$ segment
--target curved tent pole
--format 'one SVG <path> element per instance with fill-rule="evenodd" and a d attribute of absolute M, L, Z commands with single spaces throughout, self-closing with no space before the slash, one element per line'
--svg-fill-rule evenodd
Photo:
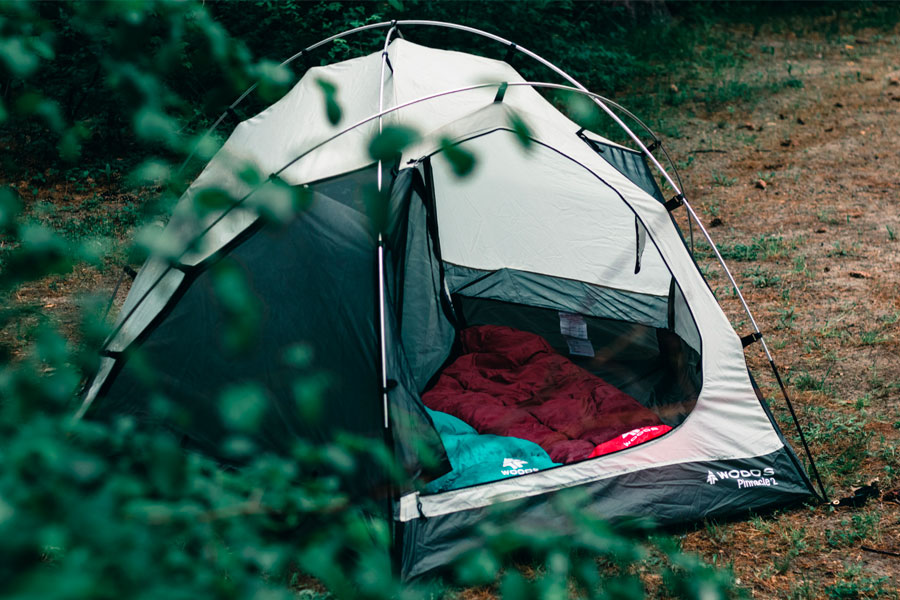
<path fill-rule="evenodd" d="M 648 156 L 679 196 L 683 185 L 676 166 L 663 145 L 662 140 L 642 120 L 619 104 L 607 98 L 597 95 L 591 99 L 602 109 L 636 142 L 643 153 Z M 287 66 L 306 53 L 310 52 L 332 41 L 363 31 L 387 27 L 391 28 L 386 38 L 384 53 L 385 52 L 392 32 L 396 30 L 400 38 L 404 38 L 397 28 L 398 24 L 432 26 L 458 30 L 488 38 L 525 54 L 556 73 L 583 91 L 589 91 L 583 85 L 563 70 L 535 53 L 497 35 L 472 27 L 447 22 L 426 20 L 393 20 L 393 21 L 370 24 L 347 30 L 331 36 L 303 49 L 282 62 L 279 66 Z M 663 152 L 678 182 L 677 187 L 669 175 L 644 144 L 642 144 L 629 128 L 609 110 L 608 106 L 612 106 L 636 122 L 653 140 Z M 180 174 L 194 156 L 201 142 L 206 139 L 237 106 L 258 87 L 258 82 L 252 85 L 227 107 L 214 123 L 210 126 L 176 172 Z M 691 246 L 691 252 L 693 256 L 693 227 L 689 219 Z M 379 167 L 379 184 L 381 181 L 381 171 Z M 383 80 L 384 59 L 382 65 L 382 82 Z M 379 110 L 384 109 L 380 101 Z"/>
<path fill-rule="evenodd" d="M 682 195 L 681 190 L 683 186 L 677 168 L 657 135 L 638 117 L 617 103 L 599 95 L 591 99 L 607 114 L 636 142 L 643 153 L 647 155 L 678 195 Z M 589 91 L 583 85 L 563 70 L 537 54 L 497 35 L 472 27 L 447 22 L 426 20 L 392 20 L 394 21 L 371 24 L 347 30 L 324 39 L 304 49 L 285 60 L 278 66 L 286 66 L 304 54 L 312 51 L 331 41 L 367 30 L 387 27 L 391 27 L 386 39 L 385 50 L 391 35 L 391 31 L 397 30 L 401 38 L 397 25 L 415 25 L 441 27 L 458 30 L 488 38 L 525 54 L 556 73 L 583 91 Z M 608 106 L 613 106 L 640 125 L 650 136 L 663 152 L 678 182 L 677 187 L 666 171 L 647 148 L 620 119 L 609 110 Z M 255 83 L 230 105 L 204 134 L 200 140 L 206 139 L 235 107 L 243 101 L 259 84 Z M 178 173 L 183 170 L 196 153 L 199 143 L 180 166 Z M 691 252 L 693 256 L 693 227 L 689 219 L 691 246 Z M 381 173 L 379 168 L 379 182 Z"/>
<path fill-rule="evenodd" d="M 396 456 L 392 433 L 390 429 L 387 363 L 386 318 L 385 251 L 385 243 L 383 233 L 378 230 L 377 243 L 377 268 L 379 336 L 380 368 L 381 372 L 380 391 L 382 398 L 384 443 L 392 456 Z M 379 83 L 379 114 L 384 110 L 385 67 L 388 63 L 388 47 L 396 27 L 392 24 L 385 37 L 382 55 Z M 394 558 L 398 549 L 395 519 L 389 517 L 390 541 L 392 568 L 399 568 L 399 561 Z M 387 496 L 386 515 L 392 515 L 394 503 L 399 497 L 399 490 L 389 481 L 389 492 Z M 383 182 L 383 161 L 379 159 L 377 167 L 377 189 L 380 195 Z M 379 134 L 383 131 L 383 116 L 378 116 Z"/>
<path fill-rule="evenodd" d="M 393 24 L 389 22 L 379 22 L 381 23 L 370 24 L 344 31 L 324 39 L 301 50 L 279 64 L 280 67 L 287 66 L 303 55 L 316 49 L 332 41 L 346 37 L 353 34 L 368 30 L 382 28 Z M 233 102 L 226 108 L 218 118 L 204 133 L 198 142 L 185 160 L 178 169 L 177 173 L 180 173 L 194 157 L 202 141 L 209 137 L 221 123 L 229 113 L 233 111 L 236 107 L 258 87 L 259 82 L 253 84 L 248 88 Z"/>
<path fill-rule="evenodd" d="M 396 26 L 392 24 L 386 36 L 382 53 L 381 68 L 379 83 L 379 105 L 378 109 L 380 114 L 384 109 L 385 67 L 388 66 L 388 47 L 390 43 L 392 34 L 397 30 Z M 379 160 L 377 170 L 377 188 L 380 193 L 382 188 L 383 178 L 383 170 L 382 160 Z M 379 116 L 378 121 L 379 133 L 383 132 L 383 116 Z M 392 66 L 390 71 L 394 72 Z"/>
<path fill-rule="evenodd" d="M 460 30 L 491 39 L 525 54 L 556 73 L 583 91 L 588 91 L 585 87 L 567 73 L 552 63 L 536 54 L 501 37 L 479 29 L 447 22 L 424 20 L 393 20 L 393 21 L 370 24 L 347 30 L 331 36 L 307 47 L 283 61 L 279 66 L 287 66 L 303 55 L 312 51 L 332 41 L 367 30 L 389 27 L 396 31 L 399 37 L 404 38 L 397 25 L 413 25 L 432 26 Z M 663 146 L 662 141 L 651 128 L 635 115 L 619 104 L 607 98 L 597 95 L 596 99 L 619 110 L 633 120 L 648 134 L 664 153 L 678 182 L 678 191 L 682 186 L 681 178 L 674 163 Z M 205 139 L 209 135 L 217 128 L 228 114 L 258 87 L 258 83 L 254 83 L 233 102 L 206 131 L 201 139 Z M 179 174 L 196 153 L 196 146 L 178 170 Z M 389 32 L 387 42 L 392 34 Z"/>

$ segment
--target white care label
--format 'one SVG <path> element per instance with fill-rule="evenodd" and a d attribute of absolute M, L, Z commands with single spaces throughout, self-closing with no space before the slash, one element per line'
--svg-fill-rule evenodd
<path fill-rule="evenodd" d="M 579 339 L 571 337 L 566 337 L 566 340 L 570 354 L 578 356 L 595 357 L 594 349 L 589 339 Z"/>
<path fill-rule="evenodd" d="M 576 338 L 582 340 L 588 340 L 587 325 L 582 315 L 564 312 L 559 312 L 560 328 L 560 332 L 565 336 L 571 338 Z"/>

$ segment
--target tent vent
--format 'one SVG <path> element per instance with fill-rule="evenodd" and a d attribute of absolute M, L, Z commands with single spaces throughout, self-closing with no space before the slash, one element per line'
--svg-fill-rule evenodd
<path fill-rule="evenodd" d="M 664 203 L 666 210 L 670 212 L 683 205 L 685 197 L 683 193 L 680 193 L 675 196 L 669 200 Z"/>

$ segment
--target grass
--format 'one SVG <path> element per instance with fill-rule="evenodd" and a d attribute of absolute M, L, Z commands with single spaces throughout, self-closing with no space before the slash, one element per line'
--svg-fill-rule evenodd
<path fill-rule="evenodd" d="M 880 538 L 880 514 L 874 511 L 869 512 L 860 512 L 851 514 L 841 519 L 839 528 L 831 529 L 825 529 L 824 533 L 826 542 L 831 548 L 843 548 L 857 545 L 864 542 L 877 542 Z"/>
<path fill-rule="evenodd" d="M 865 331 L 860 333 L 860 345 L 876 345 L 888 341 L 889 337 L 883 334 L 879 328 L 875 330 Z"/>
<path fill-rule="evenodd" d="M 786 573 L 795 559 L 809 548 L 806 539 L 807 535 L 806 528 L 801 527 L 796 529 L 790 529 L 783 531 L 781 535 L 782 539 L 788 543 L 789 547 L 788 551 L 783 555 L 776 555 L 773 559 L 773 566 L 777 574 L 782 575 Z"/>
<path fill-rule="evenodd" d="M 743 272 L 743 276 L 749 279 L 754 286 L 758 288 L 765 288 L 777 286 L 781 281 L 781 277 L 777 275 L 772 274 L 758 265 L 752 268 Z"/>
<path fill-rule="evenodd" d="M 778 309 L 778 321 L 775 326 L 775 329 L 788 329 L 792 327 L 795 316 L 795 311 L 793 307 L 788 307 L 790 308 Z"/>
<path fill-rule="evenodd" d="M 840 241 L 838 241 L 833 244 L 832 249 L 826 253 L 826 256 L 835 258 L 840 257 L 856 257 L 859 244 L 857 243 L 852 244 L 852 248 L 849 248 Z"/>
<path fill-rule="evenodd" d="M 70 239 L 77 240 L 100 237 L 105 238 L 116 237 L 124 234 L 141 220 L 143 215 L 136 203 L 130 201 L 118 206 L 111 206 L 103 202 L 99 196 L 95 194 L 80 203 L 58 207 L 47 207 L 45 203 L 40 203 L 34 212 L 41 221 L 57 230 Z"/>
<path fill-rule="evenodd" d="M 713 183 L 718 186 L 725 187 L 731 187 L 737 183 L 737 177 L 730 177 L 717 172 L 713 172 L 712 177 Z"/>
<path fill-rule="evenodd" d="M 797 375 L 790 378 L 790 382 L 793 387 L 800 391 L 816 391 L 826 393 L 829 389 L 826 384 L 826 380 L 830 372 L 830 368 L 821 378 L 811 375 L 807 370 Z"/>
<path fill-rule="evenodd" d="M 841 222 L 839 218 L 835 216 L 834 211 L 829 209 L 825 209 L 823 210 L 819 210 L 816 214 L 817 219 L 824 224 L 831 225 L 839 225 Z"/>
<path fill-rule="evenodd" d="M 865 412 L 850 414 L 831 411 L 823 418 L 824 409 L 816 406 L 817 418 L 808 423 L 806 430 L 808 441 L 824 449 L 818 451 L 817 461 L 823 474 L 842 480 L 848 477 L 857 476 L 863 464 L 869 456 L 870 441 L 874 435 Z M 817 385 L 813 379 L 811 385 Z"/>
<path fill-rule="evenodd" d="M 832 599 L 886 598 L 897 599 L 900 595 L 894 582 L 888 577 L 874 575 L 869 572 L 860 564 L 844 565 L 844 570 L 836 575 L 840 581 L 824 586 L 825 597 Z"/>
<path fill-rule="evenodd" d="M 749 244 L 738 243 L 732 244 L 724 243 L 715 245 L 725 261 L 739 261 L 746 262 L 769 259 L 784 256 L 791 246 L 781 236 L 767 235 L 754 237 Z M 706 244 L 697 244 L 697 255 L 702 258 L 711 258 L 715 256 Z"/>

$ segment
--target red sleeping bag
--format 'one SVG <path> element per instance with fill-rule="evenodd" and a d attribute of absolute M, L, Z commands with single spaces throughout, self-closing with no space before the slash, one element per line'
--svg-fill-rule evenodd
<path fill-rule="evenodd" d="M 541 336 L 508 327 L 487 325 L 467 328 L 460 333 L 463 354 L 443 371 L 436 385 L 422 396 L 425 405 L 432 409 L 448 413 L 468 423 L 480 433 L 519 437 L 542 446 L 554 462 L 569 463 L 604 454 L 652 439 L 670 430 L 655 414 L 628 395 L 560 355 Z"/>

